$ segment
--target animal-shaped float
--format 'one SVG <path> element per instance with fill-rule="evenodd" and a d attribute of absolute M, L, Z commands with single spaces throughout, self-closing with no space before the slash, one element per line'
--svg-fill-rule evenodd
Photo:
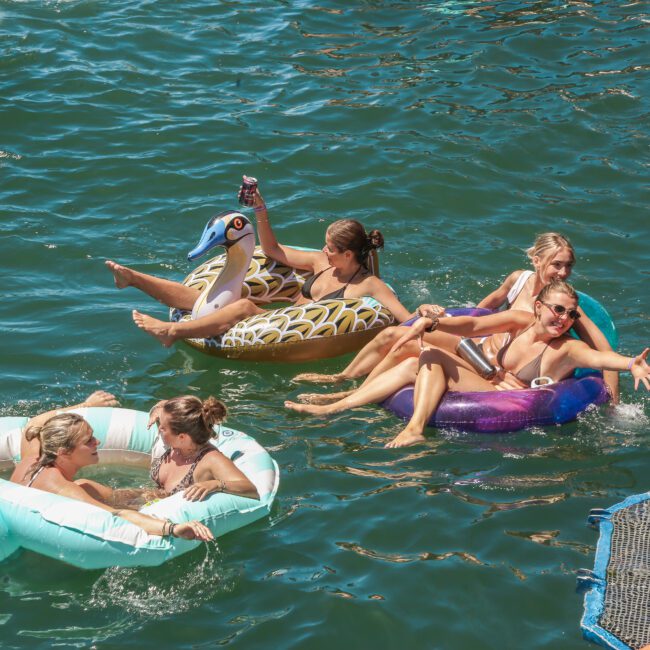
<path fill-rule="evenodd" d="M 280 306 L 240 321 L 221 335 L 209 338 L 186 339 L 189 345 L 207 354 L 231 359 L 296 362 L 328 358 L 359 350 L 381 330 L 394 323 L 393 315 L 378 301 L 368 296 L 358 299 L 333 299 L 300 305 Z M 235 211 L 226 211 L 210 219 L 197 246 L 188 254 L 188 260 L 194 261 L 217 246 L 225 247 L 226 253 L 213 258 L 196 268 L 182 283 L 200 292 L 191 312 L 177 309 L 170 310 L 170 320 L 177 322 L 201 317 L 244 297 L 262 304 L 295 302 L 306 278 L 295 270 L 266 257 L 259 247 L 255 247 L 255 230 L 245 215 Z M 377 274 L 378 263 L 374 257 L 370 270 Z"/>

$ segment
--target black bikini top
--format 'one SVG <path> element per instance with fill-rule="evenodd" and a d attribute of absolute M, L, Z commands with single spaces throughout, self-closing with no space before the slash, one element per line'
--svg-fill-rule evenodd
<path fill-rule="evenodd" d="M 311 292 L 314 283 L 324 272 L 333 267 L 329 267 L 325 269 L 307 279 L 302 286 L 301 291 L 303 297 L 308 300 L 313 300 Z M 319 301 L 334 299 L 343 299 L 344 297 L 345 291 L 352 281 L 361 270 L 361 264 L 357 270 L 344 286 L 337 290 L 319 298 Z"/>

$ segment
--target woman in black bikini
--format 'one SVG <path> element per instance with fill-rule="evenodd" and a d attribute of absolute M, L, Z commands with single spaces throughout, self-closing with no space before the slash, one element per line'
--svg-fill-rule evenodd
<path fill-rule="evenodd" d="M 305 251 L 282 245 L 277 240 L 270 225 L 267 209 L 260 193 L 256 191 L 253 205 L 255 209 L 258 235 L 264 254 L 282 264 L 314 275 L 304 285 L 297 305 L 333 298 L 356 298 L 370 296 L 382 303 L 393 315 L 398 322 L 406 321 L 412 314 L 402 305 L 389 287 L 367 269 L 367 261 L 370 251 L 383 246 L 383 237 L 377 229 L 367 234 L 362 224 L 357 221 L 348 219 L 336 221 L 327 228 L 324 248 L 320 251 Z M 136 325 L 159 340 L 166 348 L 180 338 L 202 338 L 220 335 L 241 320 L 264 311 L 250 299 L 242 298 L 213 313 L 198 319 L 179 323 L 164 322 L 137 311 L 132 314 Z M 139 272 L 107 260 L 106 265 L 113 272 L 117 288 L 133 286 L 171 307 L 191 311 L 198 294 L 196 290 L 181 284 Z"/>
<path fill-rule="evenodd" d="M 568 376 L 578 367 L 630 371 L 635 379 L 635 389 L 641 380 L 650 391 L 650 368 L 645 361 L 649 348 L 645 349 L 639 356 L 630 359 L 611 351 L 596 351 L 583 342 L 568 336 L 568 330 L 579 316 L 577 295 L 569 284 L 560 279 L 545 286 L 534 301 L 534 313 L 516 310 L 510 310 L 483 317 L 451 317 L 439 320 L 437 328 L 448 336 L 465 337 L 488 336 L 487 342 L 493 343 L 498 351 L 496 359 L 501 369 L 492 380 L 485 380 L 467 363 L 455 354 L 434 346 L 423 347 L 419 358 L 411 357 L 376 377 L 348 396 L 330 405 L 309 405 L 286 402 L 286 406 L 295 411 L 317 415 L 327 415 L 370 403 L 380 402 L 404 386 L 415 382 L 414 413 L 406 427 L 386 447 L 401 447 L 424 441 L 423 430 L 446 391 L 483 391 L 508 390 L 528 387 L 533 379 L 542 375 L 558 381 Z M 436 325 L 436 319 L 421 317 L 395 345 L 395 349 L 413 339 L 420 338 L 426 329 Z"/>

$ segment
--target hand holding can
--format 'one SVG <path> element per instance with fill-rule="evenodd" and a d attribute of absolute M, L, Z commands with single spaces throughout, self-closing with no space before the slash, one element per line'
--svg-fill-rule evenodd
<path fill-rule="evenodd" d="M 254 196 L 257 189 L 258 183 L 257 179 L 253 177 L 244 175 L 243 177 L 242 184 L 239 191 L 238 198 L 239 203 L 244 206 L 251 207 L 254 205 Z"/>

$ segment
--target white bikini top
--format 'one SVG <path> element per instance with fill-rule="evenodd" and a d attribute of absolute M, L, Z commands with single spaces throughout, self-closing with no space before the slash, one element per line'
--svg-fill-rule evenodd
<path fill-rule="evenodd" d="M 527 270 L 529 271 L 523 271 L 515 282 L 510 290 L 507 295 L 508 309 L 512 305 L 518 296 L 521 292 L 528 279 L 533 275 L 534 275 L 534 271 Z"/>
<path fill-rule="evenodd" d="M 43 470 L 46 466 L 41 466 L 35 473 L 30 480 L 27 485 L 27 487 L 31 487 L 33 483 L 38 476 Z"/>

